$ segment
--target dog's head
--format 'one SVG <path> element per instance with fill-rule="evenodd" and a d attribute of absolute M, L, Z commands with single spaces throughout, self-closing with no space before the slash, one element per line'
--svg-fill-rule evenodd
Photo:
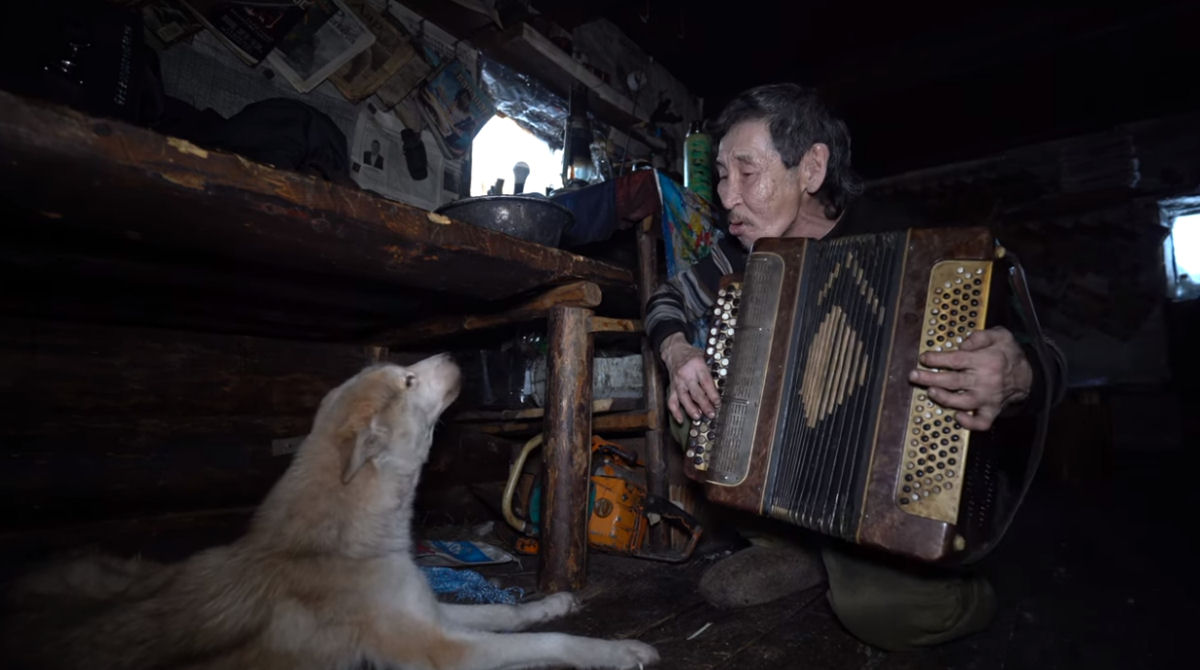
<path fill-rule="evenodd" d="M 427 457 L 434 427 L 439 417 L 458 395 L 460 387 L 460 370 L 447 354 L 439 354 L 409 366 L 385 364 L 369 367 L 327 394 L 321 403 L 314 425 L 314 433 L 326 434 L 335 444 L 343 463 L 342 480 L 348 484 L 367 462 L 399 464 L 406 470 L 418 470 Z"/>

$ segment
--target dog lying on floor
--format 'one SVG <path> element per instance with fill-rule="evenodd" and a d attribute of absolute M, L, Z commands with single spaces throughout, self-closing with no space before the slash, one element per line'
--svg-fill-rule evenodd
<path fill-rule="evenodd" d="M 247 534 L 233 544 L 204 551 L 175 566 L 97 558 L 60 564 L 28 578 L 15 590 L 14 601 L 27 615 L 5 632 L 9 667 L 118 669 L 175 668 L 354 668 L 366 663 L 377 667 L 464 670 L 558 666 L 585 668 L 635 668 L 658 660 L 654 648 L 636 640 L 611 641 L 553 633 L 510 632 L 569 613 L 579 606 L 575 597 L 563 592 L 524 605 L 468 605 L 439 603 L 411 555 L 410 523 L 416 484 L 431 445 L 435 422 L 459 392 L 460 372 L 449 357 L 441 354 L 408 367 L 385 365 L 371 366 L 324 396 L 311 430 L 290 466 L 257 511 Z"/>

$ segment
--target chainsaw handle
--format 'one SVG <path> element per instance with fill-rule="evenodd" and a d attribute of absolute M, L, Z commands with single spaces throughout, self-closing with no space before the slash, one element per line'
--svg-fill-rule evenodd
<path fill-rule="evenodd" d="M 688 512 L 669 500 L 650 495 L 644 501 L 644 511 L 646 515 L 657 514 L 665 521 L 680 527 L 690 534 L 687 545 L 680 552 L 635 552 L 634 555 L 643 558 L 672 562 L 680 562 L 688 560 L 694 551 L 703 532 L 703 526 Z"/>
<path fill-rule="evenodd" d="M 641 464 L 636 453 L 624 449 L 612 442 L 604 441 L 597 437 L 593 441 L 593 455 L 599 455 L 610 454 L 623 460 L 631 466 L 636 466 Z"/>

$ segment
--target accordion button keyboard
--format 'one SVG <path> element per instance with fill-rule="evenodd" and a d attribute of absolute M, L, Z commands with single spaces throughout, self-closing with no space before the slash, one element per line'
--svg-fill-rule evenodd
<path fill-rule="evenodd" d="M 723 395 L 725 382 L 732 356 L 734 335 L 741 295 L 741 283 L 735 283 L 720 290 L 711 312 L 713 322 L 708 331 L 709 336 L 705 345 L 706 363 L 719 393 Z M 686 455 L 697 470 L 707 470 L 717 435 L 717 420 L 705 417 L 693 421 L 690 429 Z"/>
<path fill-rule="evenodd" d="M 960 490 L 954 483 L 959 477 L 957 468 L 964 462 L 969 434 L 946 410 L 935 403 L 920 389 L 913 389 L 910 405 L 911 434 L 896 487 L 896 502 L 909 513 L 951 523 L 957 521 Z M 942 261 L 932 268 L 923 323 L 929 324 L 920 331 L 923 336 L 918 353 L 956 351 L 971 331 L 983 326 L 980 311 L 986 312 L 991 265 L 988 261 Z"/>

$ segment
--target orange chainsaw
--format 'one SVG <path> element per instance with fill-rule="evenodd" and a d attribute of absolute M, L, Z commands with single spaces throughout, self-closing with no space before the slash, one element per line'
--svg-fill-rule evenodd
<path fill-rule="evenodd" d="M 598 436 L 592 436 L 592 469 L 589 499 L 588 537 L 590 547 L 646 559 L 679 562 L 689 559 L 702 533 L 702 528 L 695 518 L 671 501 L 648 495 L 644 486 L 644 467 L 635 454 Z M 502 509 L 506 521 L 525 536 L 518 539 L 515 546 L 517 551 L 528 554 L 537 554 L 542 489 L 537 471 L 526 471 L 525 462 L 530 452 L 542 443 L 539 434 L 526 443 L 512 467 L 504 493 Z M 686 545 L 679 551 L 655 552 L 647 548 L 650 525 L 662 520 L 680 528 L 689 535 Z M 520 518 L 514 508 L 522 512 L 525 518 Z"/>

